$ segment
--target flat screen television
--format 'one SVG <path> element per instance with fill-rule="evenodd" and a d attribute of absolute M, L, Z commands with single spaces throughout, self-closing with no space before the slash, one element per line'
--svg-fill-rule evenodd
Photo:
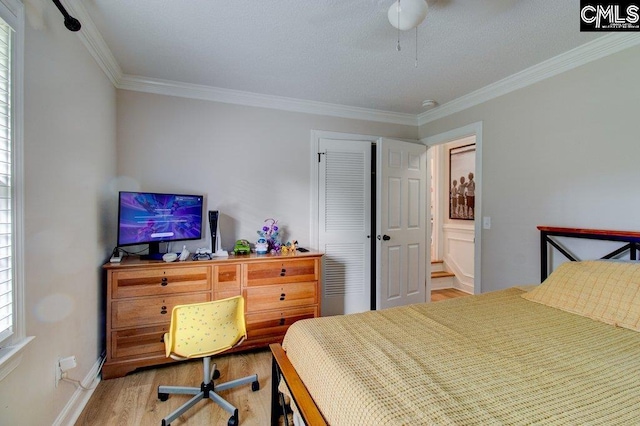
<path fill-rule="evenodd" d="M 197 240 L 202 238 L 204 199 L 202 195 L 120 191 L 119 196 L 118 223 L 118 246 L 125 246 L 149 244 L 149 254 L 144 258 L 159 259 L 163 258 L 159 248 L 159 243 L 168 243 L 176 241 Z"/>

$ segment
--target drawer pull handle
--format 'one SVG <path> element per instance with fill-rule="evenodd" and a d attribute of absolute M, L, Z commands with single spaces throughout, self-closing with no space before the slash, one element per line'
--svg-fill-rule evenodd
<path fill-rule="evenodd" d="M 161 343 L 164 343 L 165 342 L 164 337 L 164 336 L 163 334 L 160 340 Z"/>
<path fill-rule="evenodd" d="M 164 315 L 165 314 L 167 314 L 167 311 L 165 310 L 161 310 L 161 312 L 160 313 Z"/>
<path fill-rule="evenodd" d="M 281 293 L 280 298 L 281 301 L 284 301 L 285 299 L 285 295 L 286 297 L 285 293 Z"/>
<path fill-rule="evenodd" d="M 168 283 L 168 281 L 166 277 L 163 277 L 161 281 L 161 286 L 166 286 Z"/>
<path fill-rule="evenodd" d="M 163 314 L 163 315 L 167 313 L 167 308 L 166 306 L 162 306 L 161 309 L 161 314 Z"/>
<path fill-rule="evenodd" d="M 280 318 L 280 320 L 279 325 L 281 326 L 285 324 L 285 318 Z"/>

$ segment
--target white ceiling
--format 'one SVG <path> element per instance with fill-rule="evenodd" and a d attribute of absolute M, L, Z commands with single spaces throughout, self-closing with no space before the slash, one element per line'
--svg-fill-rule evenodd
<path fill-rule="evenodd" d="M 427 18 L 418 30 L 418 66 L 414 67 L 416 46 L 415 31 L 400 33 L 402 50 L 396 52 L 397 30 L 388 23 L 387 10 L 394 0 L 134 0 L 62 0 L 76 10 L 83 7 L 108 47 L 124 75 L 155 79 L 258 94 L 414 115 L 423 113 L 422 100 L 433 99 L 442 105 L 591 41 L 604 33 L 579 33 L 579 0 L 428 0 L 429 10 Z"/>

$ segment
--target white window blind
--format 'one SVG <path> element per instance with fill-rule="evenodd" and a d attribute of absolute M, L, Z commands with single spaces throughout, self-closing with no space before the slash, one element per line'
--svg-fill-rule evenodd
<path fill-rule="evenodd" d="M 13 333 L 13 303 L 12 244 L 13 240 L 12 199 L 12 156 L 11 149 L 12 145 L 11 112 L 11 41 L 12 29 L 0 18 L 0 343 Z"/>

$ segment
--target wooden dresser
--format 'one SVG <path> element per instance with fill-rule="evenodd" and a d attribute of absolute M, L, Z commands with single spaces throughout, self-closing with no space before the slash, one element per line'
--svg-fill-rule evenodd
<path fill-rule="evenodd" d="M 171 358 L 166 358 L 163 336 L 169 329 L 172 308 L 176 305 L 209 301 L 242 294 L 245 299 L 245 313 L 248 337 L 235 351 L 268 346 L 269 343 L 281 342 L 288 327 L 299 319 L 316 317 L 320 315 L 321 253 L 310 252 L 282 255 L 253 255 L 231 256 L 223 259 L 176 262 L 144 261 L 136 257 L 126 258 L 120 263 L 109 263 L 103 266 L 107 273 L 106 316 L 106 360 L 102 370 L 102 379 L 120 377 L 140 367 L 173 362 Z"/>

